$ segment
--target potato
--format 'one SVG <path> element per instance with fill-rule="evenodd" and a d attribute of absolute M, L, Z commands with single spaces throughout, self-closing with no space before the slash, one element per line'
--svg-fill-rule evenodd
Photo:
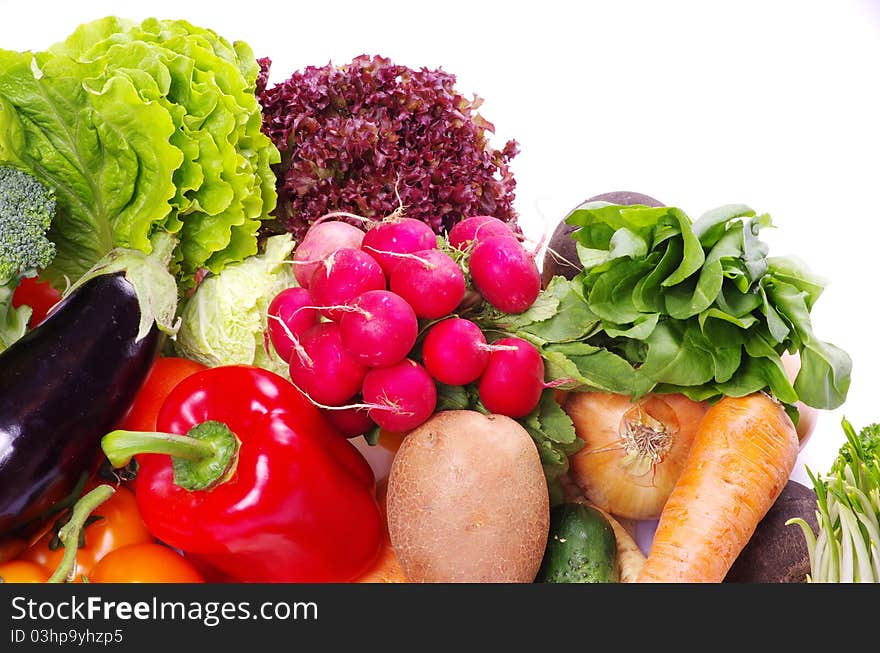
<path fill-rule="evenodd" d="M 566 217 L 556 226 L 548 244 L 548 250 L 543 257 L 542 283 L 545 288 L 554 276 L 563 276 L 568 279 L 572 279 L 580 270 L 575 243 L 569 236 L 576 227 L 565 222 Z M 594 196 L 586 200 L 572 210 L 569 214 L 588 202 L 601 201 L 624 205 L 642 204 L 649 206 L 664 206 L 659 202 L 651 197 L 638 193 L 626 191 L 615 191 Z"/>
<path fill-rule="evenodd" d="M 803 532 L 798 525 L 785 525 L 790 518 L 801 517 L 813 528 L 814 533 L 819 530 L 816 516 L 817 498 L 814 490 L 790 479 L 774 504 L 759 524 L 750 540 L 730 569 L 725 579 L 726 583 L 806 583 L 806 577 L 810 570 L 809 554 Z"/>
<path fill-rule="evenodd" d="M 393 548 L 406 575 L 412 582 L 532 582 L 537 575 L 545 549 L 549 530 L 549 498 L 547 485 L 537 450 L 527 431 L 513 419 L 499 415 L 488 416 L 469 410 L 441 411 L 406 436 L 392 464 L 387 491 L 388 527 Z"/>

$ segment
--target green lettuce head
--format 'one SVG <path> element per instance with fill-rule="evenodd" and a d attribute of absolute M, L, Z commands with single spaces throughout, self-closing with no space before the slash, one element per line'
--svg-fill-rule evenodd
<path fill-rule="evenodd" d="M 76 279 L 116 246 L 151 252 L 151 239 L 158 231 L 176 235 L 174 266 L 181 287 L 193 286 L 193 278 L 202 268 L 217 274 L 227 265 L 257 254 L 259 228 L 275 208 L 277 198 L 272 164 L 281 160 L 277 149 L 261 131 L 262 115 L 255 93 L 259 67 L 250 46 L 240 41 L 231 42 L 213 31 L 181 20 L 147 19 L 140 23 L 111 16 L 80 25 L 69 37 L 40 53 L 0 50 L 0 161 L 28 170 L 57 192 L 58 213 L 49 234 L 58 251 L 53 263 L 42 273 L 58 287 Z"/>

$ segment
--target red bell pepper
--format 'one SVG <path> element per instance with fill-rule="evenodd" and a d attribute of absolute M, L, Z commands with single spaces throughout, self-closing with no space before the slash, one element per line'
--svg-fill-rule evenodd
<path fill-rule="evenodd" d="M 382 543 L 383 531 L 372 470 L 360 452 L 331 426 L 319 412 L 291 383 L 276 374 L 251 366 L 223 366 L 191 374 L 171 391 L 160 410 L 157 426 L 162 433 L 115 431 L 105 436 L 102 446 L 114 467 L 124 466 L 134 455 L 139 466 L 135 486 L 140 513 L 150 531 L 160 540 L 187 553 L 188 557 L 211 566 L 233 580 L 245 582 L 345 582 L 355 579 L 372 564 Z"/>

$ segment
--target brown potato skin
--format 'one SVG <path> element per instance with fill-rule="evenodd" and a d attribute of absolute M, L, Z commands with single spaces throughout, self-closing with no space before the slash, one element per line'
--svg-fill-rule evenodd
<path fill-rule="evenodd" d="M 392 464 L 387 493 L 388 527 L 392 545 L 406 577 L 412 582 L 439 583 L 529 583 L 534 581 L 541 564 L 549 531 L 549 499 L 546 481 L 536 447 L 526 430 L 513 419 L 499 415 L 487 416 L 475 411 L 455 410 L 439 412 L 406 436 Z"/>

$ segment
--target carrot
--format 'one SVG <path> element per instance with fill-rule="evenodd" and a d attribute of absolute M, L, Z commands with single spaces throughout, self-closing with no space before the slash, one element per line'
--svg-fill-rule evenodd
<path fill-rule="evenodd" d="M 798 455 L 799 443 L 796 429 L 781 405 L 763 392 L 739 398 L 724 397 L 708 410 L 696 435 L 683 470 L 663 508 L 650 550 L 637 582 L 721 582 L 762 519 L 778 497 L 790 476 Z"/>

